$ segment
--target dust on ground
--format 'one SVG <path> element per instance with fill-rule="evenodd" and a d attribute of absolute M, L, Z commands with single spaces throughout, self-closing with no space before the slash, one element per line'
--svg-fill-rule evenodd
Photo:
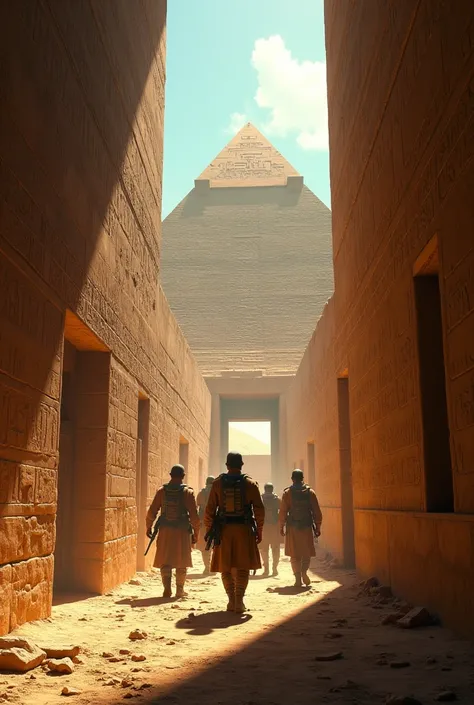
<path fill-rule="evenodd" d="M 82 664 L 76 665 L 72 675 L 51 675 L 39 668 L 26 674 L 0 675 L 0 702 L 25 705 L 55 705 L 69 701 L 72 705 L 134 703 L 207 703 L 215 705 L 316 705 L 320 703 L 384 703 L 391 695 L 412 696 L 422 703 L 431 703 L 445 697 L 455 697 L 458 702 L 474 703 L 473 647 L 470 643 L 457 638 L 448 630 L 437 626 L 408 631 L 380 624 L 384 615 L 394 611 L 390 599 L 382 605 L 361 592 L 356 574 L 332 567 L 317 558 L 312 564 L 310 589 L 294 590 L 289 560 L 283 557 L 278 578 L 252 577 L 245 600 L 250 611 L 240 616 L 225 612 L 226 598 L 219 576 L 201 577 L 202 565 L 195 552 L 195 564 L 187 584 L 188 596 L 181 600 L 163 600 L 159 573 L 138 574 L 132 584 L 126 583 L 103 597 L 59 596 L 51 618 L 26 625 L 14 632 L 46 645 L 80 644 Z M 146 632 L 147 638 L 132 642 L 128 635 L 137 628 Z M 66 685 L 81 692 L 67 698 L 60 693 Z"/>

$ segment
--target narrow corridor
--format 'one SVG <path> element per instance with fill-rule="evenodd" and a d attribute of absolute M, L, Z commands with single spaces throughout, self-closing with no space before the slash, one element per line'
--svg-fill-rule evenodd
<path fill-rule="evenodd" d="M 194 569 L 188 584 L 189 597 L 180 601 L 162 601 L 159 575 L 142 573 L 133 580 L 107 595 L 56 605 L 51 619 L 24 625 L 16 632 L 48 646 L 69 643 L 81 645 L 80 660 L 73 674 L 53 677 L 38 668 L 29 674 L 0 677 L 0 700 L 25 705 L 52 705 L 65 701 L 61 693 L 65 686 L 81 692 L 70 699 L 77 705 L 121 702 L 125 699 L 142 703 L 212 703 L 216 705 L 249 705 L 253 703 L 315 705 L 319 703 L 386 703 L 392 695 L 413 697 L 422 704 L 436 701 L 442 693 L 453 692 L 459 702 L 472 703 L 473 672 L 472 647 L 439 626 L 408 630 L 382 624 L 383 618 L 401 607 L 391 599 L 372 598 L 363 592 L 354 573 L 330 567 L 320 559 L 313 563 L 311 589 L 300 592 L 286 586 L 292 583 L 288 559 L 282 559 L 280 578 L 252 579 L 246 600 L 250 611 L 240 618 L 224 612 L 225 600 L 218 576 L 200 577 L 201 564 Z M 131 641 L 128 635 L 137 628 L 148 633 L 144 640 Z M 327 661 L 323 660 L 341 652 L 339 658 Z M 146 661 L 131 660 L 143 655 Z"/>

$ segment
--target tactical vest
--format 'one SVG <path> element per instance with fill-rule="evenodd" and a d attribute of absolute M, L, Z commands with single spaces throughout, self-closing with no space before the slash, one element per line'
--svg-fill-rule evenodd
<path fill-rule="evenodd" d="M 274 525 L 278 523 L 278 513 L 279 509 L 278 504 L 278 496 L 273 493 L 269 495 L 265 493 L 261 495 L 265 510 L 265 524 L 269 524 Z"/>
<path fill-rule="evenodd" d="M 311 504 L 310 489 L 308 485 L 303 485 L 300 487 L 293 486 L 289 488 L 291 495 L 291 503 L 287 523 L 298 528 L 310 528 L 313 523 L 313 518 Z"/>
<path fill-rule="evenodd" d="M 199 505 L 198 510 L 198 515 L 201 520 L 204 516 L 206 508 L 212 486 L 210 485 L 205 487 L 202 491 L 203 495 L 203 499 L 204 501 Z"/>
<path fill-rule="evenodd" d="M 186 528 L 190 525 L 188 512 L 185 506 L 184 499 L 184 491 L 187 487 L 185 484 L 177 485 L 171 483 L 164 485 L 164 499 L 161 513 L 160 526 L 170 526 L 178 528 Z"/>
<path fill-rule="evenodd" d="M 234 523 L 243 524 L 250 521 L 252 515 L 250 506 L 246 502 L 246 498 L 245 485 L 246 475 L 240 474 L 236 475 L 224 474 L 221 477 L 222 499 L 222 505 L 219 509 L 219 514 L 223 523 Z"/>

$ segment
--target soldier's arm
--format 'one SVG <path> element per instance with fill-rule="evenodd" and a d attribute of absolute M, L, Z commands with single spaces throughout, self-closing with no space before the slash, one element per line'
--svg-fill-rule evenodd
<path fill-rule="evenodd" d="M 156 517 L 161 508 L 162 504 L 162 492 L 160 488 L 156 493 L 151 505 L 148 510 L 146 517 L 146 531 L 149 532 L 152 527 Z"/>
<path fill-rule="evenodd" d="M 310 493 L 311 507 L 314 521 L 318 529 L 319 529 L 322 522 L 322 514 L 317 497 L 314 491 L 310 489 Z"/>
<path fill-rule="evenodd" d="M 286 520 L 288 512 L 289 500 L 289 496 L 288 492 L 284 492 L 281 499 L 279 511 L 279 524 L 280 532 L 283 536 L 286 523 Z"/>
<path fill-rule="evenodd" d="M 212 526 L 218 505 L 218 494 L 215 485 L 213 485 L 210 492 L 204 515 L 204 525 L 207 532 Z"/>
<path fill-rule="evenodd" d="M 199 536 L 200 524 L 197 508 L 196 500 L 193 492 L 190 488 L 186 493 L 186 508 L 189 514 L 190 521 L 195 539 L 197 541 Z"/>

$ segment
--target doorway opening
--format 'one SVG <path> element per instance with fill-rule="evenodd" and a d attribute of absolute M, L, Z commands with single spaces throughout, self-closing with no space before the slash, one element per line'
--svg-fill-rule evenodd
<path fill-rule="evenodd" d="M 431 512 L 454 512 L 453 472 L 452 467 L 446 389 L 441 302 L 439 279 L 437 240 L 433 239 L 422 254 L 415 265 L 414 287 L 417 331 L 418 355 L 421 404 L 426 504 L 426 511 Z"/>
<path fill-rule="evenodd" d="M 307 461 L 308 465 L 307 476 L 307 481 L 310 486 L 314 489 L 316 488 L 316 475 L 315 452 L 315 446 L 314 442 L 307 442 Z"/>
<path fill-rule="evenodd" d="M 146 539 L 145 532 L 145 521 L 147 505 L 148 483 L 148 449 L 149 427 L 149 415 L 150 403 L 148 398 L 140 397 L 138 403 L 137 439 L 136 452 L 136 499 L 137 521 L 137 571 L 145 570 L 145 559 L 144 555 Z"/>
<path fill-rule="evenodd" d="M 355 559 L 354 518 L 351 448 L 349 390 L 349 379 L 347 376 L 337 379 L 339 438 L 339 450 L 341 497 L 342 530 L 343 546 L 343 559 L 346 567 L 355 567 Z"/>
<path fill-rule="evenodd" d="M 97 546 L 103 546 L 105 539 L 106 467 L 108 431 L 110 368 L 110 355 L 105 346 L 72 312 L 67 311 L 65 320 L 60 415 L 60 429 L 56 531 L 56 540 L 54 554 L 54 592 L 82 591 L 100 594 L 103 584 L 103 563 L 96 558 Z"/>
<path fill-rule="evenodd" d="M 260 421 L 246 421 L 235 420 L 229 421 L 228 428 L 228 450 L 239 452 L 244 456 L 244 472 L 249 475 L 262 486 L 267 482 L 271 481 L 272 474 L 271 462 L 272 448 L 271 437 L 272 429 L 271 421 L 266 420 Z"/>

